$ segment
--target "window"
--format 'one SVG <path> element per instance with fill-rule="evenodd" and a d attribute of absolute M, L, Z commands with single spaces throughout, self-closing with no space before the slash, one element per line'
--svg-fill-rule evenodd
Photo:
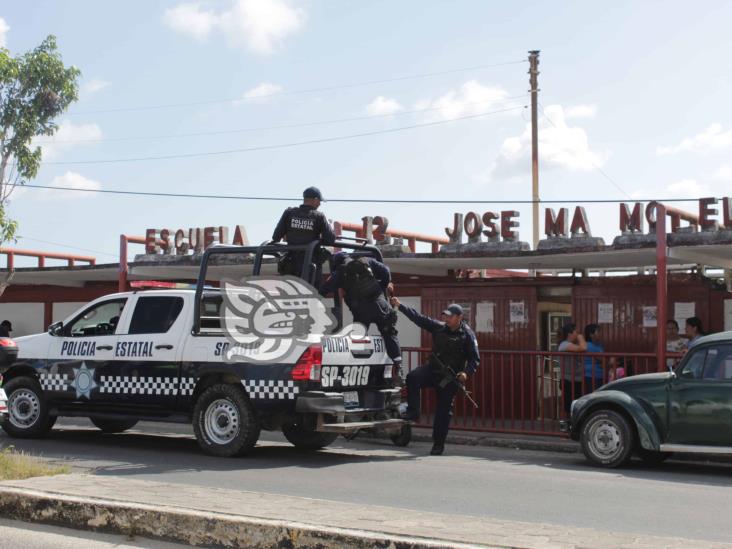
<path fill-rule="evenodd" d="M 721 345 L 718 347 L 709 348 L 706 355 L 703 378 L 707 380 L 732 380 L 732 345 Z"/>
<path fill-rule="evenodd" d="M 693 353 L 684 364 L 681 371 L 681 377 L 688 379 L 701 379 L 706 355 L 706 348 Z"/>
<path fill-rule="evenodd" d="M 166 333 L 174 323 L 182 309 L 183 305 L 183 298 L 174 296 L 145 296 L 139 297 L 130 323 L 129 334 L 141 334 Z"/>
<path fill-rule="evenodd" d="M 67 335 L 74 337 L 80 337 L 106 335 L 111 335 L 115 333 L 121 314 L 127 299 L 119 299 L 100 303 L 87 310 L 68 325 L 65 331 Z"/>
<path fill-rule="evenodd" d="M 203 296 L 201 303 L 200 314 L 200 332 L 219 332 L 222 330 L 220 314 L 220 310 L 223 302 L 223 297 L 219 294 L 209 294 Z"/>

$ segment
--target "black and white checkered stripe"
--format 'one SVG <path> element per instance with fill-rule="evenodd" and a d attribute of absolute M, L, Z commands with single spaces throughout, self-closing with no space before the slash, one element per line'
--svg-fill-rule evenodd
<path fill-rule="evenodd" d="M 69 386 L 68 374 L 62 374 L 40 373 L 39 378 L 40 383 L 43 390 L 52 391 L 65 391 Z"/>
<path fill-rule="evenodd" d="M 160 377 L 153 377 L 145 378 L 125 376 L 101 376 L 100 385 L 100 393 L 127 394 L 173 395 L 177 392 L 178 378 Z"/>
<path fill-rule="evenodd" d="M 247 392 L 252 399 L 274 399 L 278 400 L 295 399 L 300 389 L 295 385 L 293 381 L 283 380 L 242 380 L 242 383 Z"/>
<path fill-rule="evenodd" d="M 189 377 L 185 377 L 180 379 L 180 396 L 189 396 L 193 394 L 196 382 L 194 378 Z"/>

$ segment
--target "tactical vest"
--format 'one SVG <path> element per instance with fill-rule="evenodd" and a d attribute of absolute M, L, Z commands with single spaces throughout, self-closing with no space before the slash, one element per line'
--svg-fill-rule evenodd
<path fill-rule="evenodd" d="M 288 209 L 288 215 L 286 233 L 286 237 L 288 244 L 298 245 L 307 244 L 319 238 L 318 218 L 318 214 L 316 210 L 302 207 Z"/>
<path fill-rule="evenodd" d="M 341 266 L 344 286 L 348 299 L 352 301 L 373 298 L 382 293 L 382 289 L 375 277 L 370 267 L 366 258 L 360 258 L 356 259 L 348 258 L 345 263 Z"/>
<path fill-rule="evenodd" d="M 457 372 L 464 370 L 466 365 L 467 357 L 465 350 L 465 339 L 467 335 L 463 330 L 451 331 L 446 327 L 433 335 L 433 352 L 447 365 Z"/>

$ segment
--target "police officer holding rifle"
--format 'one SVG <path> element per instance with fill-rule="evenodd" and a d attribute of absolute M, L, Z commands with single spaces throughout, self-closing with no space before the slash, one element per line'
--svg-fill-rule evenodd
<path fill-rule="evenodd" d="M 479 364 L 479 354 L 475 335 L 463 318 L 463 308 L 458 304 L 451 304 L 442 313 L 443 321 L 432 319 L 401 303 L 397 297 L 391 297 L 391 304 L 418 326 L 432 334 L 433 342 L 432 353 L 427 365 L 420 366 L 411 371 L 406 378 L 408 393 L 408 408 L 403 418 L 412 421 L 420 418 L 420 389 L 424 387 L 435 387 L 437 402 L 433 427 L 433 445 L 430 455 L 443 455 L 445 442 L 448 433 L 454 398 L 457 392 L 462 390 L 466 395 L 465 383 L 469 375 L 475 372 Z M 470 401 L 477 407 L 476 403 L 468 396 Z"/>

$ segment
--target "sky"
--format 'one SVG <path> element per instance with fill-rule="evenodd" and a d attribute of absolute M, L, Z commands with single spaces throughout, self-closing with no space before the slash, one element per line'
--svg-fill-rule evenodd
<path fill-rule="evenodd" d="M 325 203 L 322 208 L 331 220 L 358 222 L 364 216 L 386 215 L 392 228 L 443 236 L 455 212 L 515 209 L 521 213 L 520 240 L 531 242 L 531 207 L 481 204 L 386 204 L 379 199 L 448 200 L 530 200 L 531 192 L 527 50 L 540 49 L 540 197 L 570 208 L 584 199 L 633 200 L 732 195 L 732 111 L 726 107 L 732 91 L 732 36 L 728 31 L 732 10 L 730 2 L 577 2 L 401 1 L 337 2 L 318 0 L 109 1 L 75 0 L 0 2 L 0 44 L 16 55 L 34 48 L 49 34 L 56 34 L 64 62 L 82 70 L 79 101 L 60 117 L 57 135 L 36 141 L 43 149 L 43 165 L 32 184 L 79 188 L 293 198 L 293 203 L 111 195 L 91 192 L 18 189 L 11 198 L 10 215 L 19 222 L 18 247 L 95 255 L 99 263 L 116 261 L 120 234 L 144 235 L 145 229 L 245 225 L 252 243 L 268 240 L 284 206 L 295 205 L 305 186 L 318 185 L 327 199 L 369 199 L 371 203 Z M 618 232 L 618 204 L 587 205 L 591 230 L 610 244 Z M 205 153 L 260 148 L 227 154 Z M 179 158 L 129 161 L 160 156 Z"/>

